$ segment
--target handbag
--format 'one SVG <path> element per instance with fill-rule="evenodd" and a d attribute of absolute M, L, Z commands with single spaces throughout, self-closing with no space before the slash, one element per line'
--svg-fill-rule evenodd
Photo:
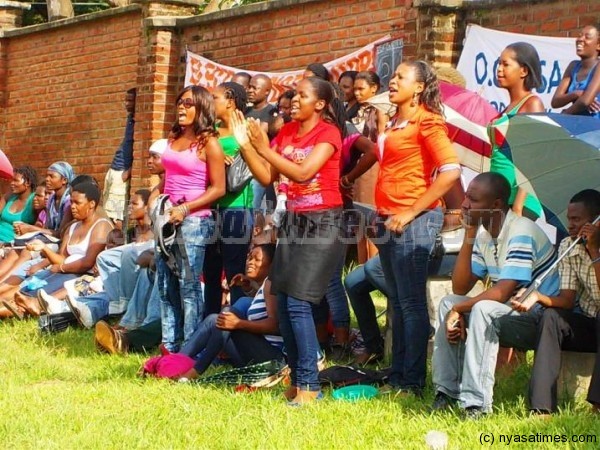
<path fill-rule="evenodd" d="M 38 322 L 38 328 L 41 333 L 47 333 L 51 334 L 58 333 L 64 331 L 71 325 L 78 325 L 78 320 L 72 312 L 63 312 L 65 313 L 51 314 L 44 314 L 39 317 Z"/>
<path fill-rule="evenodd" d="M 232 163 L 226 167 L 226 183 L 227 191 L 231 193 L 236 193 L 240 191 L 245 187 L 252 177 L 252 173 L 240 152 L 234 158 Z"/>

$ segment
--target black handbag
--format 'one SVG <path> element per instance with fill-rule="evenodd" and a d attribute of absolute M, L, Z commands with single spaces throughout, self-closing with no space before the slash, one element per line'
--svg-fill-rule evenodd
<path fill-rule="evenodd" d="M 232 163 L 226 168 L 226 183 L 227 191 L 231 193 L 236 193 L 242 190 L 252 178 L 252 173 L 240 152 L 234 158 Z"/>
<path fill-rule="evenodd" d="M 44 314 L 39 317 L 38 322 L 38 328 L 41 333 L 51 333 L 49 334 L 58 333 L 64 331 L 71 325 L 78 325 L 78 320 L 72 312 L 63 312 L 65 313 L 51 314 Z"/>

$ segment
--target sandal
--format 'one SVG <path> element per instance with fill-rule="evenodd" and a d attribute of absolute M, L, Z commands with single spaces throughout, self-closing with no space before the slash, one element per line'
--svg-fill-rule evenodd
<path fill-rule="evenodd" d="M 6 309 L 12 313 L 14 318 L 16 318 L 19 320 L 23 320 L 25 317 L 26 311 L 22 310 L 21 307 L 11 300 L 3 300 L 2 303 Z"/>

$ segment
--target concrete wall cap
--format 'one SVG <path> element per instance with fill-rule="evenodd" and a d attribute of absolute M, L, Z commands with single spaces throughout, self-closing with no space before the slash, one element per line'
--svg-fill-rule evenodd
<path fill-rule="evenodd" d="M 204 0 L 131 0 L 131 4 L 139 4 L 143 5 L 155 3 L 156 4 L 169 4 L 183 6 L 197 6 L 199 7 L 205 4 L 207 2 Z"/>
<path fill-rule="evenodd" d="M 6 0 L 0 0 L 0 9 L 20 9 L 27 10 L 31 9 L 31 4 L 22 2 Z"/>

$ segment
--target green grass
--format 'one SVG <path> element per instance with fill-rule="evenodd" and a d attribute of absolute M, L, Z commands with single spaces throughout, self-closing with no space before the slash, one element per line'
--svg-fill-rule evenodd
<path fill-rule="evenodd" d="M 600 441 L 599 419 L 591 415 L 585 403 L 566 404 L 561 413 L 546 421 L 527 417 L 525 399 L 529 366 L 523 365 L 510 377 L 499 380 L 495 398 L 495 414 L 478 422 L 463 421 L 458 412 L 432 414 L 427 410 L 434 394 L 429 387 L 425 400 L 406 399 L 394 400 L 380 398 L 369 401 L 350 403 L 335 401 L 328 395 L 322 402 L 302 408 L 288 408 L 281 396 L 282 388 L 247 394 L 235 394 L 231 388 L 176 384 L 169 381 L 137 378 L 136 374 L 146 355 L 115 357 L 97 353 L 92 342 L 92 332 L 74 329 L 52 336 L 39 336 L 35 322 L 0 321 L 0 444 L 2 448 L 105 448 L 153 448 L 278 449 L 331 448 L 384 449 L 388 448 L 425 449 L 424 436 L 430 430 L 440 430 L 449 434 L 449 449 L 480 448 L 480 433 L 493 433 L 497 449 L 506 446 L 498 443 L 500 434 L 592 434 Z M 599 448 L 600 444 L 513 444 L 510 448 Z"/>

